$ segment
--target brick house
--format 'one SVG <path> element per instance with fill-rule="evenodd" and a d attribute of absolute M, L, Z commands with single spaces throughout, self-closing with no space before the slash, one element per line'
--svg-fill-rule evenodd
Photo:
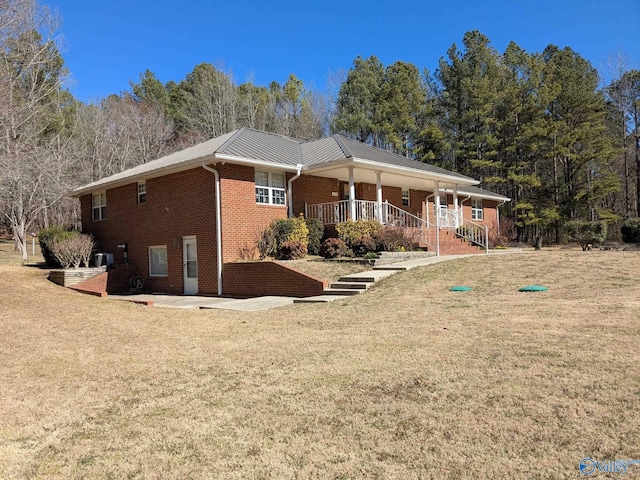
<path fill-rule="evenodd" d="M 349 219 L 366 218 L 412 230 L 422 247 L 443 254 L 481 251 L 488 244 L 488 230 L 498 228 L 499 219 L 498 206 L 510 199 L 477 187 L 477 180 L 385 151 L 336 135 L 313 141 L 304 141 L 246 128 L 242 128 L 224 135 L 78 188 L 71 194 L 80 199 L 83 231 L 93 235 L 100 251 L 113 253 L 115 264 L 129 265 L 121 277 L 140 276 L 147 290 L 177 294 L 228 294 L 222 278 L 233 284 L 233 262 L 252 256 L 259 235 L 273 219 L 302 214 L 318 218 L 328 227 Z M 459 241 L 460 233 L 468 236 L 474 246 Z"/>

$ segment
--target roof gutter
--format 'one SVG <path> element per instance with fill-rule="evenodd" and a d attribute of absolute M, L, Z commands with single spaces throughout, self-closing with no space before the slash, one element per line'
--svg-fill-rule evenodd
<path fill-rule="evenodd" d="M 293 181 L 299 178 L 302 170 L 304 166 L 301 164 L 297 164 L 297 172 L 295 176 L 291 177 L 288 181 L 288 196 L 289 208 L 288 213 L 289 218 L 293 218 L 294 215 L 293 210 L 293 196 L 292 185 Z"/>
<path fill-rule="evenodd" d="M 216 210 L 216 246 L 217 268 L 217 274 L 218 296 L 222 296 L 223 291 L 222 284 L 222 254 L 221 209 L 220 180 L 219 172 L 215 169 L 208 166 L 203 159 L 202 164 L 202 168 L 214 174 L 215 182 Z"/>
<path fill-rule="evenodd" d="M 247 158 L 224 154 L 220 154 L 216 153 L 214 158 L 223 162 L 228 161 L 235 164 L 243 165 L 264 167 L 266 168 L 283 170 L 292 172 L 297 170 L 297 164 L 296 166 L 284 164 L 280 164 L 273 162 Z"/>

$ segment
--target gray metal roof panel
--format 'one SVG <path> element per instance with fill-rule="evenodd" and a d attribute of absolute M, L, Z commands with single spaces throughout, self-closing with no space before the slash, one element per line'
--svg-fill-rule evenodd
<path fill-rule="evenodd" d="M 384 150 L 335 134 L 334 136 L 342 145 L 348 155 L 354 157 L 401 167 L 423 170 L 426 172 L 462 178 L 468 180 L 474 180 L 473 178 L 451 171 L 416 160 L 410 159 L 394 153 Z"/>
<path fill-rule="evenodd" d="M 98 188 L 104 185 L 117 183 L 129 178 L 138 177 L 142 177 L 146 174 L 151 174 L 159 170 L 175 168 L 192 163 L 200 159 L 211 156 L 215 153 L 217 149 L 233 136 L 238 131 L 233 131 L 228 133 L 193 146 L 160 158 L 137 166 L 93 182 L 78 189 L 76 191 L 87 190 Z"/>
<path fill-rule="evenodd" d="M 485 197 L 491 197 L 502 200 L 506 201 L 510 201 L 510 198 L 497 193 L 474 186 L 466 186 L 458 188 L 458 194 L 467 194 L 473 196 L 475 195 Z"/>
<path fill-rule="evenodd" d="M 275 164 L 294 165 L 302 163 L 299 146 L 302 141 L 276 134 L 269 133 L 246 128 L 241 128 L 233 138 L 220 147 L 217 153 L 270 162 Z"/>
<path fill-rule="evenodd" d="M 301 146 L 302 157 L 305 165 L 313 165 L 325 163 L 338 159 L 344 159 L 348 157 L 336 141 L 335 137 L 326 137 L 326 138 L 304 143 Z"/>

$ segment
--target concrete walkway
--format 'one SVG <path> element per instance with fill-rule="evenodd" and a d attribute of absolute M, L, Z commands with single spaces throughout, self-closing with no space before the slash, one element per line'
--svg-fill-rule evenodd
<path fill-rule="evenodd" d="M 134 302 L 156 307 L 186 309 L 217 309 L 243 311 L 258 311 L 298 303 L 323 303 L 345 298 L 345 296 L 364 292 L 373 284 L 396 273 L 423 266 L 469 257 L 477 257 L 483 255 L 471 254 L 467 255 L 434 256 L 423 258 L 416 258 L 385 265 L 375 266 L 370 270 L 341 277 L 338 282 L 333 283 L 333 289 L 327 289 L 324 295 L 303 298 L 276 296 L 267 296 L 245 299 L 239 299 L 218 297 L 190 296 L 155 294 L 111 295 L 106 298 Z M 503 250 L 498 253 L 520 253 L 520 250 Z"/>

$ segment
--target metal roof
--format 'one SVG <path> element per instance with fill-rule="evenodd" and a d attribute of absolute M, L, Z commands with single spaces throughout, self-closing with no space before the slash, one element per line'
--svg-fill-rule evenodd
<path fill-rule="evenodd" d="M 76 196 L 100 189 L 109 188 L 139 179 L 143 179 L 163 175 L 172 171 L 190 168 L 203 161 L 217 159 L 240 163 L 270 165 L 287 170 L 295 171 L 296 165 L 303 165 L 311 170 L 330 165 L 335 162 L 359 160 L 381 164 L 388 169 L 396 168 L 400 176 L 406 168 L 435 176 L 446 176 L 449 180 L 459 178 L 462 184 L 478 182 L 469 177 L 358 142 L 336 134 L 319 140 L 306 141 L 244 127 L 166 156 L 94 182 L 79 188 L 70 194 Z M 489 194 L 497 198 L 507 198 L 484 190 L 464 186 L 464 192 L 487 196 Z"/>
<path fill-rule="evenodd" d="M 333 136 L 346 153 L 348 157 L 354 157 L 396 166 L 421 170 L 432 173 L 462 178 L 468 180 L 475 180 L 470 177 L 416 160 L 410 159 L 394 153 L 378 148 L 335 134 Z"/>
<path fill-rule="evenodd" d="M 458 194 L 463 194 L 502 201 L 510 201 L 510 198 L 491 191 L 486 190 L 475 186 L 466 186 L 458 188 Z M 452 189 L 442 189 L 450 193 Z"/>
<path fill-rule="evenodd" d="M 229 155 L 268 162 L 276 164 L 296 165 L 301 163 L 300 145 L 304 142 L 284 136 L 267 132 L 254 130 L 247 128 L 242 128 L 235 131 L 233 136 L 215 152 L 219 154 Z"/>

